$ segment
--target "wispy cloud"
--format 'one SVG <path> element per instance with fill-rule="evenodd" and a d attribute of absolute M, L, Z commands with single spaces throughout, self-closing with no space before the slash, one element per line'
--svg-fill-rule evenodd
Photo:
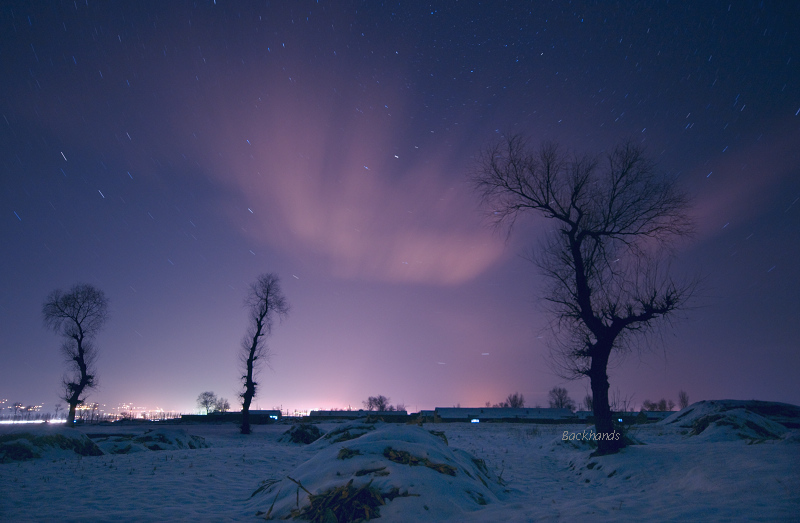
<path fill-rule="evenodd" d="M 451 285 L 474 279 L 505 254 L 504 242 L 482 224 L 474 197 L 465 181 L 464 161 L 454 161 L 443 154 L 419 153 L 417 147 L 431 147 L 426 143 L 416 146 L 400 139 L 399 127 L 407 124 L 398 97 L 380 93 L 380 103 L 371 96 L 345 99 L 314 90 L 310 93 L 276 93 L 280 102 L 263 108 L 264 120 L 256 120 L 229 110 L 220 114 L 219 134 L 211 138 L 225 152 L 214 158 L 216 178 L 239 194 L 239 201 L 229 202 L 225 212 L 253 240 L 284 250 L 297 257 L 315 257 L 327 264 L 332 274 L 344 278 Z"/>
<path fill-rule="evenodd" d="M 800 158 L 795 142 L 797 137 L 794 132 L 764 138 L 760 141 L 739 151 L 718 157 L 702 167 L 695 168 L 693 177 L 701 182 L 695 184 L 696 201 L 693 212 L 701 239 L 711 237 L 721 232 L 730 225 L 743 223 L 771 207 L 785 209 L 792 199 L 787 194 L 785 203 L 776 199 L 775 186 L 788 176 L 796 176 Z"/>

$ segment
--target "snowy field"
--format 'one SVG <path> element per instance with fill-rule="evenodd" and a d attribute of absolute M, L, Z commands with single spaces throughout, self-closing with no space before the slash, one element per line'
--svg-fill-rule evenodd
<path fill-rule="evenodd" d="M 252 436 L 241 436 L 234 425 L 140 424 L 83 425 L 74 430 L 59 426 L 4 425 L 0 430 L 0 521 L 254 521 L 309 513 L 310 497 L 351 484 L 344 496 L 372 494 L 384 503 L 371 511 L 379 511 L 380 521 L 696 521 L 797 521 L 800 517 L 800 431 L 728 402 L 700 402 L 658 424 L 631 427 L 631 435 L 640 442 L 616 455 L 592 458 L 589 444 L 563 441 L 564 432 L 582 433 L 585 425 L 445 424 L 406 425 L 327 422 L 315 426 L 326 434 L 309 445 L 289 441 L 289 422 L 255 427 Z M 319 521 L 324 521 L 325 508 L 317 512 Z"/>

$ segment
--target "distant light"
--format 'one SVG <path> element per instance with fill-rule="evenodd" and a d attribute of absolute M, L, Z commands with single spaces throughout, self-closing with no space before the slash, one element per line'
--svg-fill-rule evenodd
<path fill-rule="evenodd" d="M 278 420 L 278 416 L 276 415 L 271 415 L 269 416 L 271 419 Z"/>
<path fill-rule="evenodd" d="M 480 423 L 480 420 L 478 419 L 473 419 L 472 418 L 471 423 Z"/>
<path fill-rule="evenodd" d="M 619 417 L 618 422 L 623 422 L 623 420 L 624 419 L 620 418 Z"/>

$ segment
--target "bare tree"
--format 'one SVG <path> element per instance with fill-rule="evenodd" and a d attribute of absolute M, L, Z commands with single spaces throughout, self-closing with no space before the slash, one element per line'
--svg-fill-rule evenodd
<path fill-rule="evenodd" d="M 390 410 L 391 405 L 389 403 L 390 399 L 382 395 L 376 396 L 370 396 L 367 400 L 362 402 L 366 410 L 371 411 L 386 411 Z"/>
<path fill-rule="evenodd" d="M 241 358 L 245 373 L 242 377 L 244 384 L 244 390 L 241 394 L 242 402 L 242 417 L 241 434 L 250 434 L 249 410 L 251 403 L 257 392 L 257 384 L 254 378 L 258 363 L 269 359 L 269 350 L 265 340 L 270 333 L 276 317 L 280 320 L 287 316 L 289 310 L 289 306 L 280 288 L 279 279 L 277 275 L 271 273 L 261 274 L 251 286 L 244 303 L 248 309 L 250 325 L 246 334 L 242 341 L 242 347 Z"/>
<path fill-rule="evenodd" d="M 524 408 L 525 400 L 523 395 L 517 392 L 508 395 L 504 403 L 509 408 Z"/>
<path fill-rule="evenodd" d="M 213 406 L 214 412 L 226 412 L 230 410 L 230 404 L 228 400 L 224 398 L 219 397 Z"/>
<path fill-rule="evenodd" d="M 213 410 L 218 400 L 218 399 L 215 393 L 210 391 L 205 391 L 200 394 L 197 398 L 197 405 L 202 409 L 206 409 L 206 416 Z"/>
<path fill-rule="evenodd" d="M 576 408 L 576 404 L 569 396 L 567 389 L 555 386 L 548 393 L 550 408 L 565 408 L 574 411 Z"/>
<path fill-rule="evenodd" d="M 624 446 L 624 440 L 615 429 L 608 400 L 609 386 L 607 368 L 611 355 L 628 349 L 639 334 L 645 334 L 657 324 L 653 320 L 668 317 L 685 306 L 695 287 L 695 282 L 680 283 L 670 277 L 662 261 L 673 241 L 691 233 L 692 225 L 688 215 L 688 198 L 678 190 L 674 181 L 659 176 L 639 146 L 628 143 L 615 148 L 603 158 L 569 155 L 553 144 L 545 144 L 536 152 L 531 152 L 523 137 L 515 136 L 485 152 L 473 178 L 474 183 L 498 224 L 507 223 L 510 228 L 522 213 L 533 212 L 548 219 L 553 228 L 531 258 L 549 282 L 544 294 L 553 320 L 552 359 L 560 376 L 571 379 L 589 377 L 597 432 L 599 437 L 597 454 L 614 453 Z"/>
<path fill-rule="evenodd" d="M 679 400 L 678 405 L 681 410 L 682 410 L 688 407 L 690 403 L 688 394 L 685 390 L 680 390 L 679 393 L 678 398 Z"/>
<path fill-rule="evenodd" d="M 60 348 L 71 369 L 63 378 L 64 393 L 62 397 L 69 405 L 67 423 L 74 423 L 76 407 L 83 403 L 86 392 L 97 385 L 94 365 L 97 355 L 94 339 L 108 319 L 108 301 L 103 291 L 87 284 L 75 284 L 67 294 L 58 289 L 51 292 L 43 306 L 42 312 L 45 325 L 66 339 Z"/>
<path fill-rule="evenodd" d="M 587 393 L 584 398 L 583 401 L 583 408 L 587 411 L 592 411 L 593 409 L 593 404 L 592 397 L 590 393 Z"/>

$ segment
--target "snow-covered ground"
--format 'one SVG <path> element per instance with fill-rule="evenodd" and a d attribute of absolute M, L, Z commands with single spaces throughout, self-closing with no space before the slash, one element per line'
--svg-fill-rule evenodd
<path fill-rule="evenodd" d="M 84 425 L 76 429 L 23 425 L 0 427 L 0 521 L 248 521 L 296 514 L 309 505 L 309 493 L 316 495 L 354 480 L 346 494 L 369 488 L 389 498 L 379 508 L 381 521 L 550 521 L 603 520 L 696 521 L 735 520 L 786 521 L 800 519 L 800 429 L 785 427 L 740 405 L 700 402 L 657 424 L 631 427 L 631 435 L 643 444 L 628 447 L 616 455 L 592 458 L 588 444 L 563 441 L 564 433 L 581 433 L 585 427 L 580 425 L 482 424 L 442 424 L 408 425 L 330 422 L 314 425 L 327 435 L 308 445 L 291 442 L 285 434 L 292 424 L 255 426 L 253 435 L 241 436 L 234 425 L 141 424 Z"/>

